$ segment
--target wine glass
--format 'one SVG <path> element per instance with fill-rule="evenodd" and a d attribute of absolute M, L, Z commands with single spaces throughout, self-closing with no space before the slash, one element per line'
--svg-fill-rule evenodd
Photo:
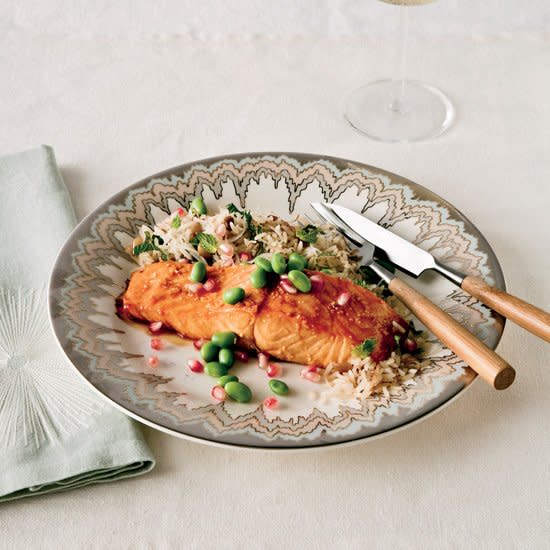
<path fill-rule="evenodd" d="M 395 5 L 399 15 L 398 41 L 399 61 L 398 73 L 395 78 L 379 80 L 369 83 L 351 92 L 345 100 L 344 116 L 353 128 L 370 138 L 384 142 L 411 142 L 434 138 L 447 130 L 454 120 L 455 112 L 453 105 L 446 95 L 436 87 L 422 82 L 406 79 L 407 65 L 408 27 L 409 10 L 415 6 L 432 2 L 434 0 L 380 0 Z"/>

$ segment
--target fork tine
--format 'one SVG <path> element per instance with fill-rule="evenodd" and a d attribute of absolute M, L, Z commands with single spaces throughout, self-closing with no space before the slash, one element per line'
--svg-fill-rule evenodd
<path fill-rule="evenodd" d="M 356 233 L 332 210 L 329 205 L 322 203 L 315 202 L 310 204 L 320 218 L 331 224 L 346 238 L 357 247 L 361 247 L 365 244 L 365 240 Z"/>

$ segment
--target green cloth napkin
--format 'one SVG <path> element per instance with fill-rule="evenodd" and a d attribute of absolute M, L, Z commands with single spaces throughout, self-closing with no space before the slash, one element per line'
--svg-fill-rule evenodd
<path fill-rule="evenodd" d="M 0 158 L 0 502 L 35 495 L 69 490 L 94 483 L 102 483 L 143 474 L 154 468 L 155 461 L 135 422 L 115 409 L 92 390 L 69 363 L 58 348 L 48 322 L 46 286 L 57 252 L 75 224 L 75 216 L 68 193 L 57 167 L 53 150 L 46 145 L 40 148 Z"/>

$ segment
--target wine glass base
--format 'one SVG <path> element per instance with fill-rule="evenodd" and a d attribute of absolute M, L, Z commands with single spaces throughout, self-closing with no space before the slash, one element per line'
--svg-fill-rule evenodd
<path fill-rule="evenodd" d="M 345 99 L 344 116 L 351 126 L 364 135 L 372 139 L 384 142 L 410 142 L 431 139 L 445 132 L 451 125 L 455 116 L 455 111 L 452 103 L 442 91 L 430 85 L 418 81 L 410 80 L 405 81 L 404 102 L 397 107 L 391 104 L 394 93 L 396 82 L 391 80 L 379 80 L 368 84 L 355 90 Z"/>

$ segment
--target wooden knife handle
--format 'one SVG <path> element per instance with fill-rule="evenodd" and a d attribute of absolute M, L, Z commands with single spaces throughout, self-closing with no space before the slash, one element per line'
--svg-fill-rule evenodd
<path fill-rule="evenodd" d="M 432 333 L 444 344 L 462 359 L 486 381 L 496 389 L 500 390 L 509 387 L 515 379 L 515 371 L 508 363 L 478 339 L 455 320 L 425 297 L 403 281 L 394 277 L 389 283 L 389 288 Z"/>
<path fill-rule="evenodd" d="M 471 276 L 467 276 L 463 281 L 461 287 L 471 295 L 495 311 L 548 342 L 550 342 L 550 314 L 516 297 L 489 285 L 479 278 Z"/>

